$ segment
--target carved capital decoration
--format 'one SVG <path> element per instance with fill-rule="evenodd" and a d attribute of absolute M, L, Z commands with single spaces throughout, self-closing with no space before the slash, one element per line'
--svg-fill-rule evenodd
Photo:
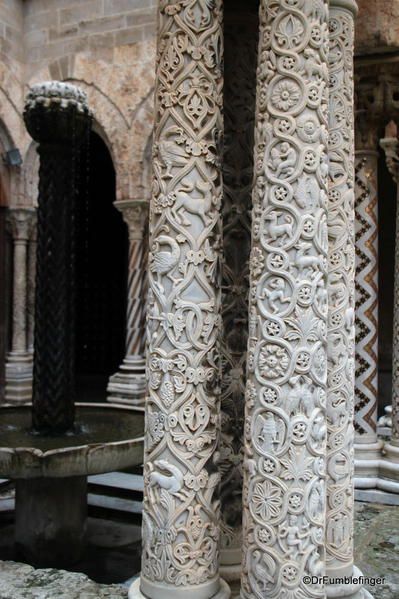
<path fill-rule="evenodd" d="M 190 0 L 180 1 L 160 0 L 159 7 L 152 197 L 150 211 L 149 294 L 147 316 L 147 362 L 148 394 L 146 400 L 147 427 L 145 441 L 142 567 L 140 585 L 142 594 L 149 597 L 207 599 L 217 594 L 220 588 L 218 572 L 219 521 L 219 503 L 217 491 L 220 480 L 215 460 L 220 424 L 219 405 L 220 401 L 218 344 L 221 323 L 220 306 L 220 270 L 222 182 L 221 178 L 222 104 L 222 0 Z"/>
<path fill-rule="evenodd" d="M 304 576 L 323 575 L 325 567 L 325 538 L 326 398 L 327 364 L 326 342 L 328 301 L 326 284 L 328 240 L 327 236 L 328 118 L 328 62 L 329 42 L 327 1 L 261 0 L 255 140 L 255 177 L 252 220 L 252 248 L 250 262 L 249 329 L 247 372 L 243 505 L 244 509 L 242 599 L 258 597 L 325 597 L 325 589 L 319 584 L 304 584 Z"/>
<path fill-rule="evenodd" d="M 121 200 L 114 203 L 115 207 L 121 212 L 124 220 L 128 228 L 130 240 L 138 240 L 143 239 L 145 229 L 148 219 L 149 203 L 145 200 L 136 199 L 138 200 Z"/>
<path fill-rule="evenodd" d="M 7 224 L 8 230 L 14 242 L 27 242 L 30 238 L 35 227 L 35 210 L 28 208 L 14 207 L 10 207 L 7 213 Z"/>

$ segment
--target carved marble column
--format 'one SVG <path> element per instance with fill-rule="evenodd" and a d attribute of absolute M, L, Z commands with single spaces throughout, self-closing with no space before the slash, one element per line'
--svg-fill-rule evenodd
<path fill-rule="evenodd" d="M 359 108 L 359 101 L 369 92 L 360 85 L 357 90 L 358 98 L 356 132 L 355 175 L 355 222 L 356 244 L 356 266 L 355 289 L 356 311 L 355 321 L 356 329 L 355 403 L 355 487 L 375 486 L 371 479 L 378 476 L 378 460 L 380 456 L 381 444 L 378 440 L 376 431 L 378 396 L 378 243 L 377 188 L 379 114 L 377 110 L 380 106 L 377 98 L 370 107 Z M 379 89 L 376 80 L 373 92 L 374 98 Z"/>
<path fill-rule="evenodd" d="M 28 269 L 27 276 L 28 280 L 27 301 L 27 347 L 33 358 L 34 332 L 34 311 L 36 271 L 37 238 L 37 215 L 36 210 L 32 216 L 32 220 L 31 235 L 29 240 L 28 253 Z"/>
<path fill-rule="evenodd" d="M 32 394 L 32 354 L 28 352 L 27 339 L 27 304 L 28 296 L 27 273 L 27 249 L 32 227 L 34 215 L 33 209 L 25 208 L 10 208 L 8 215 L 8 223 L 13 241 L 13 286 L 12 309 L 12 347 L 7 357 L 6 368 L 6 385 L 5 396 L 6 402 L 15 403 L 30 401 Z"/>
<path fill-rule="evenodd" d="M 253 196 L 252 247 L 250 266 L 249 335 L 247 373 L 243 507 L 243 540 L 244 550 L 241 598 L 326 597 L 322 583 L 306 583 L 306 576 L 322 576 L 325 572 L 326 459 L 327 305 L 327 271 L 328 81 L 328 2 L 299 2 L 261 0 L 255 141 L 255 183 Z"/>
<path fill-rule="evenodd" d="M 258 2 L 242 4 L 231 2 L 224 5 L 224 142 L 223 175 L 224 192 L 223 203 L 223 235 L 224 257 L 222 265 L 222 307 L 223 327 L 221 339 L 222 372 L 221 397 L 222 421 L 220 472 L 222 476 L 221 493 L 221 549 L 220 572 L 226 581 L 239 580 L 241 575 L 242 533 L 242 470 L 246 355 L 248 332 L 248 298 L 249 258 L 251 246 L 251 227 L 250 212 L 252 204 L 251 196 L 253 172 L 253 142 L 255 107 L 257 38 L 258 27 L 257 18 Z"/>
<path fill-rule="evenodd" d="M 115 202 L 115 207 L 119 209 L 128 228 L 129 238 L 128 287 L 126 331 L 126 355 L 117 373 L 110 377 L 107 389 L 108 394 L 107 401 L 144 406 L 145 392 L 145 334 L 144 323 L 145 313 L 144 280 L 146 276 L 145 269 L 145 245 L 144 233 L 148 216 L 148 202 L 144 200 L 123 200 Z"/>
<path fill-rule="evenodd" d="M 192 599 L 226 599 L 231 595 L 226 583 L 221 583 L 218 572 L 219 512 L 217 453 L 220 423 L 219 402 L 220 398 L 218 341 L 220 333 L 220 264 L 222 180 L 221 176 L 222 102 L 222 0 L 188 0 L 183 3 L 167 0 L 159 2 L 159 14 L 152 196 L 150 211 L 148 330 L 146 420 L 144 468 L 143 539 L 141 577 L 129 589 L 129 598 L 178 599 L 188 596 Z"/>
<path fill-rule="evenodd" d="M 384 478 L 394 482 L 394 486 L 386 486 L 386 490 L 399 492 L 399 197 L 398 186 L 397 193 L 396 228 L 395 251 L 394 306 L 393 339 L 392 358 L 392 432 L 390 441 L 384 445 L 384 450 L 385 456 L 380 465 L 380 475 Z M 397 138 L 397 129 L 395 123 L 390 123 L 386 130 L 386 137 L 379 142 L 385 152 L 388 169 L 392 175 L 397 186 L 399 185 L 399 142 Z"/>
<path fill-rule="evenodd" d="M 329 28 L 330 32 L 329 63 L 329 176 L 328 229 L 329 248 L 328 289 L 328 319 L 327 342 L 328 351 L 327 404 L 327 502 L 326 525 L 326 573 L 330 580 L 345 577 L 359 576 L 360 572 L 353 564 L 353 536 L 354 502 L 353 475 L 354 446 L 355 344 L 355 242 L 354 177 L 353 60 L 354 18 L 358 8 L 353 0 L 330 0 Z M 362 588 L 349 582 L 341 585 L 328 583 L 325 596 L 359 599 L 369 596 Z"/>

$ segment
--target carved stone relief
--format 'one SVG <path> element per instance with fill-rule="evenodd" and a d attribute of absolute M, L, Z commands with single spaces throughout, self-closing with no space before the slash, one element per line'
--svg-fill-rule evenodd
<path fill-rule="evenodd" d="M 302 2 L 287 0 L 261 1 L 255 141 L 255 182 L 253 195 L 252 242 L 250 265 L 249 328 L 246 401 L 244 478 L 244 555 L 241 594 L 242 599 L 270 597 L 278 598 L 325 597 L 325 592 L 321 585 L 304 585 L 303 575 L 322 575 L 324 571 L 325 508 L 326 402 L 327 358 L 326 346 L 327 324 L 327 231 L 328 51 L 328 2 Z"/>
<path fill-rule="evenodd" d="M 193 599 L 208 599 L 220 591 L 218 572 L 219 520 L 218 486 L 220 479 L 215 461 L 220 425 L 219 401 L 220 397 L 218 341 L 220 333 L 220 214 L 222 195 L 220 160 L 222 133 L 221 109 L 222 105 L 222 1 L 190 0 L 174 2 L 161 0 L 159 7 L 159 22 L 152 195 L 150 210 L 150 227 L 147 373 L 149 394 L 146 403 L 147 428 L 145 446 L 142 572 L 140 584 L 141 592 L 148 597 L 184 597 L 188 592 Z"/>
<path fill-rule="evenodd" d="M 352 475 L 354 455 L 353 447 L 354 441 L 353 417 L 354 409 L 355 324 L 355 300 L 354 175 L 353 73 L 353 46 L 354 30 L 353 13 L 356 9 L 355 3 L 347 2 L 348 11 L 331 3 L 329 23 L 330 36 L 329 67 L 330 86 L 329 91 L 329 158 L 330 162 L 329 183 L 328 237 L 329 241 L 328 298 L 328 308 L 329 312 L 327 337 L 328 351 L 327 406 L 327 498 L 326 567 L 330 575 L 351 575 L 353 570 L 353 514 L 354 504 Z"/>

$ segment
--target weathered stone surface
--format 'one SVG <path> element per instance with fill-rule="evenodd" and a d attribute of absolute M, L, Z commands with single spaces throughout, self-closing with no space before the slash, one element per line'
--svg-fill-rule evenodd
<path fill-rule="evenodd" d="M 384 584 L 380 586 L 365 585 L 375 599 L 397 599 L 399 595 L 399 577 L 398 564 L 399 542 L 399 508 L 378 504 L 358 503 L 354 504 L 356 509 L 355 526 L 355 561 L 365 577 L 380 577 L 385 578 Z"/>
<path fill-rule="evenodd" d="M 356 20 L 356 54 L 372 53 L 389 50 L 393 50 L 399 47 L 399 3 L 395 0 L 357 0 L 359 8 L 359 14 Z"/>
<path fill-rule="evenodd" d="M 100 585 L 92 581 L 85 574 L 52 569 L 40 569 L 36 570 L 30 566 L 25 564 L 5 561 L 0 561 L 0 599 L 119 599 L 127 599 L 127 591 L 116 585 Z"/>

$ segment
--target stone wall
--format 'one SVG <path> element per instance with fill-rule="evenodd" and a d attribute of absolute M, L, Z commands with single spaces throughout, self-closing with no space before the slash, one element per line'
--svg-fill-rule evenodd
<path fill-rule="evenodd" d="M 399 48 L 399 4 L 398 0 L 357 0 L 359 12 L 356 22 L 356 55 L 394 51 Z"/>

